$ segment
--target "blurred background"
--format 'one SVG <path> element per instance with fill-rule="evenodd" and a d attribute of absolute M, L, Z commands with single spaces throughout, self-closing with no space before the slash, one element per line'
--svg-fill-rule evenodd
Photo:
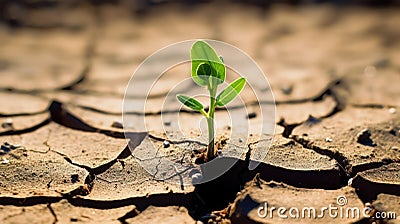
<path fill-rule="evenodd" d="M 181 1 L 143 0 L 134 1 L 122 0 L 15 0 L 11 1 L 0 0 L 0 40 L 2 46 L 0 52 L 0 88 L 7 91 L 34 92 L 45 93 L 51 91 L 74 90 L 74 93 L 88 93 L 122 97 L 129 79 L 137 67 L 148 55 L 165 46 L 182 40 L 203 38 L 224 41 L 241 49 L 250 55 L 260 66 L 267 75 L 273 89 L 277 102 L 294 100 L 309 99 L 321 92 L 330 83 L 345 76 L 355 84 L 357 80 L 372 76 L 377 72 L 397 74 L 400 69 L 399 41 L 400 33 L 400 0 L 338 0 L 334 1 L 312 0 L 263 1 L 259 0 L 204 1 L 186 0 Z M 76 100 L 76 97 L 64 97 L 63 101 Z M 53 92 L 52 96 L 57 98 L 63 96 Z M 351 75 L 367 74 L 367 76 L 351 77 Z"/>

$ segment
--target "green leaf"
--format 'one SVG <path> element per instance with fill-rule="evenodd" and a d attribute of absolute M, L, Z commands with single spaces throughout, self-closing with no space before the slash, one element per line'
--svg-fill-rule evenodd
<path fill-rule="evenodd" d="M 200 111 L 203 110 L 204 107 L 203 106 L 200 102 L 193 98 L 183 95 L 179 94 L 178 96 L 177 94 L 177 99 L 183 104 L 188 107 L 196 111 Z"/>
<path fill-rule="evenodd" d="M 246 82 L 246 80 L 244 77 L 240 77 L 242 78 L 239 78 L 233 82 L 219 94 L 216 98 L 216 105 L 219 106 L 224 106 L 226 105 L 234 99 L 242 90 Z"/>
<path fill-rule="evenodd" d="M 211 75 L 212 69 L 210 65 L 206 63 L 201 63 L 197 68 L 196 72 L 197 76 L 198 76 L 203 79 L 207 80 L 210 75 Z"/>
<path fill-rule="evenodd" d="M 208 64 L 210 67 L 211 73 L 204 73 L 208 76 L 212 76 L 216 78 L 217 85 L 223 83 L 224 79 L 225 81 L 226 70 L 225 66 L 214 50 L 210 45 L 203 41 L 197 41 L 192 46 L 190 54 L 192 63 L 192 67 L 191 71 L 193 80 L 200 86 L 208 86 L 208 77 L 199 77 L 198 73 L 197 73 L 201 64 Z"/>

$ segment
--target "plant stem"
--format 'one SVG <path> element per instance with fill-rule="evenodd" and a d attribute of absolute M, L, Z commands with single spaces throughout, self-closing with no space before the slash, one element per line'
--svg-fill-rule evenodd
<path fill-rule="evenodd" d="M 215 104 L 216 86 L 212 85 L 209 89 L 210 95 L 210 105 L 207 118 L 208 130 L 208 140 L 209 140 L 207 152 L 207 159 L 208 161 L 212 160 L 215 156 L 214 141 L 214 118 Z"/>
<path fill-rule="evenodd" d="M 214 144 L 214 122 L 213 118 L 209 117 L 207 120 L 208 125 L 209 137 L 208 135 L 209 140 L 207 152 L 207 161 L 209 161 L 213 159 L 215 155 Z"/>

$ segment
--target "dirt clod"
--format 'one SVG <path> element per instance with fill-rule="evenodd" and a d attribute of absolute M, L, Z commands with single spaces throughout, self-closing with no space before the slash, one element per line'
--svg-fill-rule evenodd
<path fill-rule="evenodd" d="M 170 142 L 166 140 L 163 142 L 163 147 L 165 148 L 169 148 L 170 146 Z"/>
<path fill-rule="evenodd" d="M 111 125 L 111 127 L 121 129 L 123 129 L 123 124 L 122 123 L 118 121 L 114 121 Z"/>
<path fill-rule="evenodd" d="M 371 146 L 375 146 L 375 145 L 371 138 L 371 131 L 368 129 L 363 129 L 359 134 L 358 132 L 357 138 L 357 142 L 364 145 Z"/>

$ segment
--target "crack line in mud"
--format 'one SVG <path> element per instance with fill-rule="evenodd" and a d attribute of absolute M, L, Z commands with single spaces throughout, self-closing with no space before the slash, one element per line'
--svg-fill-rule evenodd
<path fill-rule="evenodd" d="M 125 214 L 117 219 L 122 224 L 129 224 L 125 221 L 128 219 L 133 218 L 140 214 L 140 211 L 137 210 L 136 207 L 134 208 L 130 211 Z"/>
<path fill-rule="evenodd" d="M 21 198 L 20 197 L 0 196 L 0 204 L 3 205 L 23 206 L 31 206 L 41 204 L 55 203 L 60 201 L 64 198 L 60 195 L 61 196 L 29 196 Z"/>
<path fill-rule="evenodd" d="M 277 122 L 277 126 L 278 125 L 284 128 L 282 135 L 283 137 L 288 138 L 296 127 L 304 123 L 305 121 L 298 123 L 289 124 L 287 123 L 286 122 L 284 118 L 281 118 L 279 122 Z"/>
<path fill-rule="evenodd" d="M 50 112 L 50 118 L 32 127 L 20 130 L 11 130 L 0 133 L 0 136 L 23 134 L 32 132 L 48 124 L 53 121 L 63 126 L 77 130 L 92 132 L 98 132 L 114 138 L 125 138 L 125 134 L 121 132 L 95 128 L 87 124 L 80 119 L 63 108 L 63 103 L 56 101 L 52 101 L 49 107 L 46 111 L 42 111 L 31 113 L 26 115 L 33 115 L 37 113 L 41 113 Z M 328 114 L 320 117 L 320 119 L 330 117 L 341 111 L 344 107 L 343 100 L 341 100 L 334 90 L 334 87 L 342 83 L 340 79 L 338 79 L 329 84 L 326 89 L 316 96 L 311 98 L 293 101 L 275 102 L 277 105 L 282 104 L 288 104 L 301 103 L 311 101 L 317 101 L 322 100 L 325 95 L 330 95 L 334 98 L 336 105 L 334 109 Z M 137 112 L 129 112 L 126 114 L 151 115 L 157 115 L 163 113 L 175 113 L 179 112 L 190 113 L 194 113 L 193 111 L 181 110 L 170 110 L 172 111 L 143 113 Z M 293 129 L 300 124 L 285 124 L 283 120 L 277 123 L 285 128 L 284 133 L 285 137 L 288 137 Z M 122 113 L 117 113 L 109 112 L 85 106 L 77 105 L 82 108 L 105 114 L 115 114 L 122 115 Z M 81 78 L 74 83 L 78 84 L 83 81 L 88 71 L 83 71 Z M 251 102 L 250 105 L 257 105 L 265 103 L 273 103 L 271 102 Z M 220 108 L 222 110 L 242 108 L 242 105 L 230 108 Z M 190 141 L 170 141 L 174 144 L 180 144 Z M 156 140 L 162 141 L 166 140 L 151 135 L 150 137 Z M 203 146 L 204 143 L 191 141 Z M 73 88 L 74 85 L 69 85 L 66 89 Z M 22 116 L 26 114 L 15 114 L 15 115 Z M 26 93 L 32 94 L 32 90 Z M 7 117 L 12 115 L 2 115 Z"/>
<path fill-rule="evenodd" d="M 371 103 L 369 104 L 363 104 L 351 103 L 350 106 L 357 108 L 366 108 L 379 109 L 392 108 L 396 108 L 399 106 L 393 105 L 376 104 Z"/>
<path fill-rule="evenodd" d="M 17 130 L 10 130 L 2 132 L 0 132 L 0 136 L 18 135 L 29 133 L 37 130 L 45 126 L 51 122 L 51 118 L 50 117 L 46 119 L 38 124 L 34 125 L 34 126 L 23 129 Z"/>
<path fill-rule="evenodd" d="M 193 200 L 192 201 L 193 193 L 163 193 L 161 194 L 153 194 L 145 196 L 134 197 L 121 199 L 111 200 L 95 200 L 87 198 L 79 197 L 79 196 L 69 199 L 69 203 L 75 206 L 100 209 L 109 209 L 118 208 L 126 206 L 130 206 L 135 205 L 139 211 L 144 211 L 149 205 L 158 206 L 183 206 L 187 208 L 191 208 Z"/>
<path fill-rule="evenodd" d="M 338 92 L 334 88 L 341 85 L 345 85 L 341 79 L 337 79 L 330 83 L 326 89 L 319 95 L 311 100 L 314 101 L 318 101 L 322 100 L 325 96 L 331 96 L 333 99 L 335 103 L 335 107 L 328 114 L 320 116 L 316 118 L 311 115 L 309 115 L 308 119 L 304 121 L 297 123 L 290 124 L 286 123 L 284 118 L 281 118 L 276 124 L 284 128 L 284 130 L 282 134 L 282 136 L 286 138 L 290 138 L 290 136 L 295 128 L 300 125 L 301 125 L 310 120 L 322 120 L 333 116 L 342 111 L 346 106 L 346 100 L 345 96 L 340 96 Z"/>
<path fill-rule="evenodd" d="M 27 116 L 31 116 L 43 114 L 48 112 L 48 110 L 46 109 L 42 110 L 28 113 L 14 113 L 6 114 L 0 113 L 0 117 L 8 118 L 11 117 L 16 117 Z"/>
<path fill-rule="evenodd" d="M 120 94 L 112 92 L 97 91 L 93 90 L 77 89 L 75 87 L 80 84 L 86 81 L 87 75 L 90 71 L 91 67 L 90 55 L 86 60 L 85 65 L 77 79 L 68 84 L 64 86 L 51 89 L 37 89 L 27 90 L 17 89 L 9 87 L 0 88 L 0 92 L 10 92 L 29 95 L 35 94 L 46 93 L 53 93 L 57 91 L 63 91 L 78 94 L 92 95 L 101 96 L 112 96 L 120 98 L 124 97 L 128 99 L 144 99 L 142 100 L 151 99 L 155 99 L 160 98 L 165 96 L 165 93 L 162 93 L 149 96 L 142 96 L 144 97 L 136 96 L 125 96 L 124 94 Z M 314 96 L 308 97 L 302 99 L 298 99 L 278 101 L 271 101 L 251 102 L 245 105 L 266 104 L 272 104 L 274 103 L 278 105 L 285 104 L 298 104 L 307 102 L 312 101 L 318 101 L 322 100 L 323 96 L 329 91 L 332 86 L 340 84 L 341 79 L 336 79 L 329 83 L 321 92 Z M 91 43 L 85 53 L 91 55 L 94 49 Z M 51 98 L 47 98 L 48 100 Z"/>
<path fill-rule="evenodd" d="M 73 81 L 65 86 L 58 87 L 51 89 L 36 89 L 26 90 L 9 87 L 0 87 L 0 92 L 10 92 L 14 93 L 30 95 L 34 94 L 34 95 L 42 93 L 49 93 L 59 90 L 68 90 L 73 88 L 80 83 L 81 83 L 86 79 L 86 75 L 89 71 L 89 66 L 87 65 L 86 64 L 77 79 Z"/>
<path fill-rule="evenodd" d="M 163 179 L 166 180 L 171 179 L 175 176 L 179 176 L 181 190 L 183 191 L 184 189 L 184 182 L 181 174 L 185 172 L 191 168 L 190 166 L 183 170 L 184 171 L 179 171 L 177 167 L 174 165 L 172 165 L 176 173 L 176 175 L 173 175 L 167 179 Z"/>
<path fill-rule="evenodd" d="M 125 115 L 148 116 L 156 116 L 164 114 L 173 114 L 177 113 L 194 114 L 200 114 L 199 112 L 185 109 L 173 110 L 169 110 L 146 112 L 134 111 L 120 112 L 116 112 L 108 111 L 96 108 L 89 106 L 78 104 L 67 103 L 85 110 L 107 115 L 121 115 L 127 114 Z M 312 101 L 320 101 L 313 98 L 309 98 L 305 99 L 298 100 L 280 101 L 253 101 L 246 103 L 243 105 L 229 106 L 225 107 L 221 107 L 214 109 L 217 111 L 229 111 L 241 109 L 246 108 L 244 107 L 248 106 L 271 105 L 275 103 L 275 105 L 280 105 L 297 104 L 306 103 Z M 208 107 L 203 108 L 207 111 Z"/>
<path fill-rule="evenodd" d="M 181 176 L 181 174 L 182 174 L 189 170 L 190 169 L 194 168 L 194 166 L 190 165 L 181 171 L 179 171 L 174 165 L 174 168 L 176 172 L 176 173 L 170 176 L 163 179 L 162 181 L 168 180 L 171 179 L 176 176 Z"/>
<path fill-rule="evenodd" d="M 327 156 L 332 159 L 334 159 L 339 166 L 340 170 L 341 176 L 347 178 L 342 180 L 343 184 L 347 184 L 348 179 L 351 177 L 351 172 L 352 174 L 351 168 L 351 164 L 349 164 L 348 160 L 343 154 L 338 151 L 333 152 L 329 150 L 321 148 L 317 146 L 312 142 L 308 140 L 300 138 L 299 136 L 295 135 L 291 135 L 290 138 L 304 147 L 304 148 L 312 150 L 318 154 Z"/>
<path fill-rule="evenodd" d="M 196 140 L 171 140 L 156 136 L 149 133 L 148 132 L 148 136 L 152 139 L 158 141 L 163 141 L 161 142 L 167 141 L 172 144 L 183 144 L 187 143 L 190 144 L 194 144 L 192 143 L 197 144 L 203 146 L 207 146 L 207 144 L 201 142 Z"/>
<path fill-rule="evenodd" d="M 249 102 L 244 105 L 231 106 L 226 108 L 216 108 L 216 110 L 224 111 L 229 110 L 241 109 L 246 106 L 266 105 L 275 103 L 277 105 L 295 104 L 299 104 L 308 102 L 312 101 L 316 102 L 322 100 L 325 95 L 331 95 L 337 103 L 338 108 L 342 106 L 342 103 L 339 103 L 339 99 L 333 90 L 334 87 L 341 84 L 343 82 L 339 79 L 328 84 L 328 86 L 320 93 L 313 97 L 306 98 L 302 99 L 289 100 L 283 101 L 255 101 Z M 199 113 L 194 111 L 184 109 L 176 110 L 170 110 L 151 112 L 146 112 L 132 111 L 121 113 L 123 112 L 115 112 L 107 111 L 88 106 L 78 104 L 70 103 L 65 103 L 87 110 L 98 113 L 110 115 L 121 115 L 125 114 L 141 116 L 154 116 L 163 114 L 174 113 L 183 113 L 194 114 Z M 67 90 L 72 91 L 74 87 L 85 80 L 85 75 L 89 72 L 90 66 L 87 66 L 82 73 L 79 79 L 71 84 L 61 88 L 61 90 Z M 44 113 L 50 109 L 31 113 L 11 114 L 0 114 L 0 117 L 25 116 L 27 116 Z M 23 91 L 11 90 L 7 89 L 7 91 L 12 91 L 23 94 L 28 94 L 30 95 L 40 93 L 43 91 Z M 40 97 L 48 100 L 52 100 L 54 99 L 42 96 Z M 86 91 L 81 92 L 87 95 L 89 93 Z M 331 116 L 335 113 L 333 110 L 332 115 L 325 115 L 327 116 Z"/>
<path fill-rule="evenodd" d="M 55 212 L 51 206 L 51 203 L 48 203 L 47 206 L 48 209 L 52 215 L 54 219 L 55 220 L 51 223 L 55 224 L 59 221 L 58 220 L 57 216 Z"/>
<path fill-rule="evenodd" d="M 159 171 L 159 167 L 161 164 L 162 157 L 158 159 L 158 162 L 155 167 L 155 172 L 156 173 L 152 174 L 153 178 L 156 178 L 156 174 L 157 175 Z M 157 149 L 156 155 L 157 157 L 158 151 Z"/>
<path fill-rule="evenodd" d="M 70 83 L 63 87 L 56 88 L 55 90 L 72 90 L 78 85 L 84 82 L 86 79 L 91 67 L 91 65 L 86 62 L 86 64 L 84 68 L 81 72 L 81 73 L 78 78 L 74 81 Z"/>
<path fill-rule="evenodd" d="M 143 159 L 138 157 L 134 155 L 132 155 L 133 158 L 141 162 L 150 161 L 156 159 L 167 158 L 176 156 L 182 154 L 179 152 L 177 152 L 172 154 L 166 155 L 155 156 L 151 158 L 147 158 Z M 178 159 L 181 160 L 183 159 Z"/>
<path fill-rule="evenodd" d="M 355 177 L 358 173 L 372 169 L 380 168 L 380 167 L 394 163 L 399 163 L 395 161 L 390 160 L 392 161 L 384 161 L 370 162 L 363 164 L 355 166 L 357 167 L 352 167 L 350 175 L 351 178 Z"/>

